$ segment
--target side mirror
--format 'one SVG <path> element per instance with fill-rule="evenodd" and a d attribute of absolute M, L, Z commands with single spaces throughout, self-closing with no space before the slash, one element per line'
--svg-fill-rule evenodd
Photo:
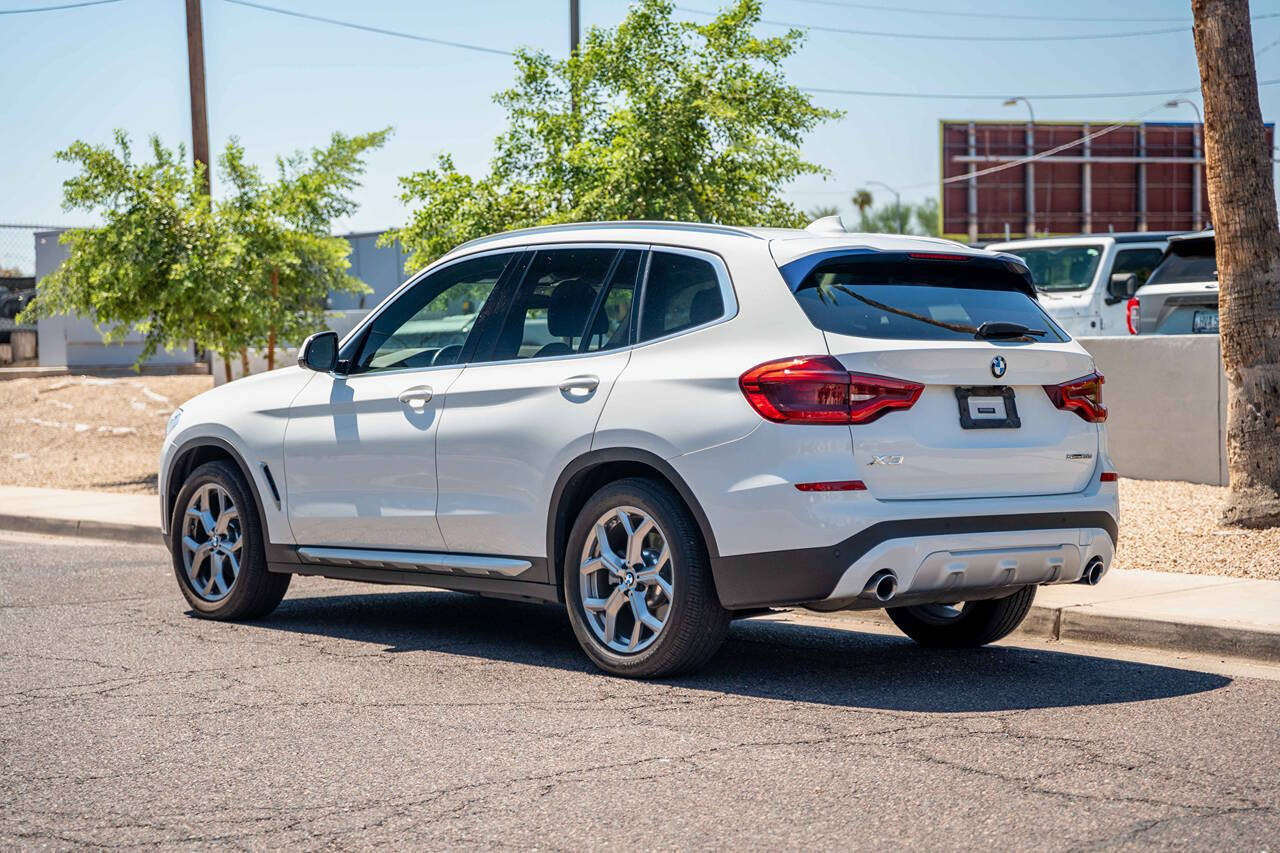
<path fill-rule="evenodd" d="M 1133 273 L 1120 273 L 1111 275 L 1107 288 L 1108 297 L 1105 302 L 1109 305 L 1113 305 L 1131 298 L 1138 288 L 1137 276 Z"/>
<path fill-rule="evenodd" d="M 335 331 L 323 331 L 314 334 L 307 338 L 299 351 L 298 358 L 298 363 L 300 367 L 319 372 L 330 372 L 334 370 L 337 363 L 338 349 L 338 337 Z"/>

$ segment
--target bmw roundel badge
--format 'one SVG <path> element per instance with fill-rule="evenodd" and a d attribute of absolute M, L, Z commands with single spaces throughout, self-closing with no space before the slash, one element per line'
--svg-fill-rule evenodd
<path fill-rule="evenodd" d="M 1003 377 L 1007 369 L 1007 364 L 1004 356 L 997 356 L 992 359 L 990 367 L 992 375 L 997 378 Z"/>

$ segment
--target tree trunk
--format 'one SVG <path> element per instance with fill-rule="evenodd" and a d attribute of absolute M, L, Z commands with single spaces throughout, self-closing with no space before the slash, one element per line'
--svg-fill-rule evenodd
<path fill-rule="evenodd" d="M 1270 150 L 1262 120 L 1257 89 L 1248 0 L 1193 0 L 1194 32 L 1204 105 L 1207 188 L 1214 222 L 1220 291 L 1219 301 L 1222 357 L 1228 384 L 1227 451 L 1230 486 L 1222 514 L 1223 523 L 1254 527 L 1280 525 L 1280 238 Z"/>
<path fill-rule="evenodd" d="M 229 383 L 233 380 L 231 363 L 228 357 L 224 354 L 223 358 L 225 381 Z"/>
<path fill-rule="evenodd" d="M 242 370 L 242 377 L 246 377 L 250 375 L 250 366 L 247 348 L 243 347 L 239 351 Z"/>
<path fill-rule="evenodd" d="M 278 288 L 279 280 L 277 268 L 272 268 L 271 273 L 272 318 L 269 329 L 267 357 L 267 371 L 274 370 L 276 336 L 275 315 L 278 297 Z"/>

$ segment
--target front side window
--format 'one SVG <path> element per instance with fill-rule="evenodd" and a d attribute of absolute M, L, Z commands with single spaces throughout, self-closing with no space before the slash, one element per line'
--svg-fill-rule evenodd
<path fill-rule="evenodd" d="M 492 361 L 551 357 L 608 349 L 629 343 L 631 298 L 642 251 L 611 248 L 565 248 L 537 250 L 512 300 L 492 351 L 487 355 L 477 354 L 477 360 Z"/>
<path fill-rule="evenodd" d="M 871 338 L 909 340 L 975 340 L 983 323 L 1015 323 L 1040 334 L 1029 334 L 1035 340 L 1060 342 L 1068 339 L 1020 285 L 1013 273 L 990 267 L 951 262 L 860 260 L 833 259 L 818 266 L 800 283 L 794 295 L 813 324 L 824 332 Z"/>
<path fill-rule="evenodd" d="M 402 295 L 376 317 L 365 335 L 358 355 L 351 367 L 352 373 L 447 365 L 459 362 L 468 336 L 513 254 L 497 254 L 457 262 L 429 275 Z"/>
<path fill-rule="evenodd" d="M 1017 256 L 1024 260 L 1032 275 L 1034 285 L 1037 290 L 1050 293 L 1087 290 L 1091 286 L 1103 254 L 1103 245 L 1019 248 L 1000 250 Z"/>
<path fill-rule="evenodd" d="M 711 322 L 724 316 L 725 308 L 720 281 L 714 266 L 704 259 L 682 254 L 655 250 L 651 253 L 640 316 L 640 341 L 646 341 L 672 334 Z"/>
<path fill-rule="evenodd" d="M 1158 248 L 1120 250 L 1117 254 L 1113 267 L 1112 274 L 1121 274 L 1134 273 L 1138 288 L 1145 284 L 1162 257 L 1163 251 Z"/>

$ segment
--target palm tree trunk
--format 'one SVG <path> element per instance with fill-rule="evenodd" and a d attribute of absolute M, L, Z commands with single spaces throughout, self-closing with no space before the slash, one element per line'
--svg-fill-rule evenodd
<path fill-rule="evenodd" d="M 1280 525 L 1280 237 L 1270 151 L 1259 105 L 1248 0 L 1193 0 L 1194 32 L 1204 105 L 1207 188 L 1214 222 L 1220 290 L 1221 348 L 1228 385 L 1227 452 L 1230 486 L 1222 517 L 1224 523 L 1255 527 Z"/>

